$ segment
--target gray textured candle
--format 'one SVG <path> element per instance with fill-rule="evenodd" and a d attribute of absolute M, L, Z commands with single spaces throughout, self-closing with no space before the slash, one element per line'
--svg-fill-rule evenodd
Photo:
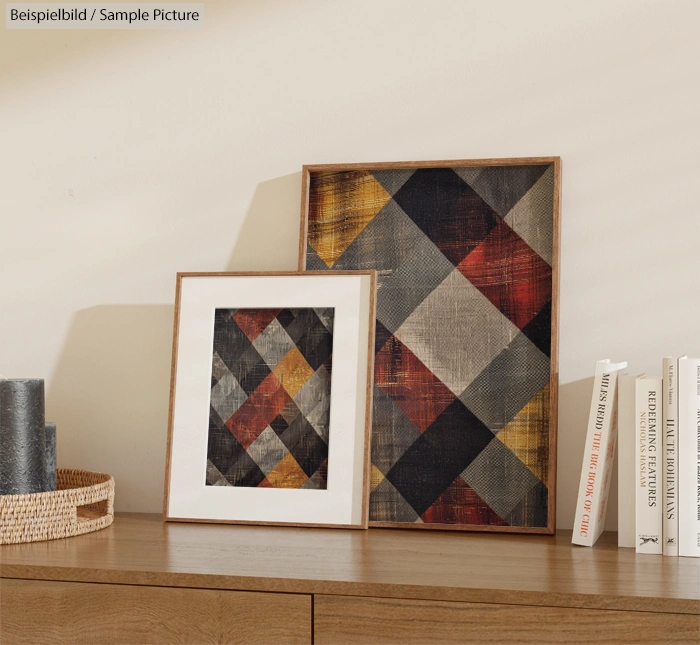
<path fill-rule="evenodd" d="M 56 423 L 46 423 L 45 428 L 46 439 L 45 458 L 45 479 L 44 491 L 55 491 L 57 487 L 56 470 L 57 465 L 56 454 Z"/>
<path fill-rule="evenodd" d="M 44 381 L 39 379 L 9 379 L 0 381 L 0 494 L 21 494 L 42 492 L 45 484 L 45 453 L 46 449 L 44 399 Z"/>

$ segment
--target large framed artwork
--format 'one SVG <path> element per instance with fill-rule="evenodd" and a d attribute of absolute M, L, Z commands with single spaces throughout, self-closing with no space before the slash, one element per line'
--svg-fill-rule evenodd
<path fill-rule="evenodd" d="M 367 511 L 373 356 L 375 273 L 366 271 L 330 273 L 180 273 L 177 284 L 164 514 L 166 520 L 302 525 L 367 528 Z"/>
<path fill-rule="evenodd" d="M 370 498 L 370 526 L 553 533 L 555 518 L 560 169 L 559 157 L 537 158 L 304 166 L 299 269 L 318 271 L 377 270 L 376 332 Z"/>

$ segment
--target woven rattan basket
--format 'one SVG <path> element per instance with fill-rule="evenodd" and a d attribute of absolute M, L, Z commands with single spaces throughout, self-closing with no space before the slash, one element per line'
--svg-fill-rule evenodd
<path fill-rule="evenodd" d="M 57 490 L 51 492 L 17 495 L 0 495 L 0 544 L 21 543 L 48 540 L 79 535 L 104 528 L 113 523 L 114 479 L 108 474 L 79 470 L 57 469 Z"/>

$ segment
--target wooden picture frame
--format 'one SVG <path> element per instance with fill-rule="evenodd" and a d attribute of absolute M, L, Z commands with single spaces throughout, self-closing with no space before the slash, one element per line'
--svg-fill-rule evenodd
<path fill-rule="evenodd" d="M 291 272 L 264 272 L 178 273 L 177 277 L 163 518 L 167 521 L 208 522 L 354 528 L 367 528 L 368 490 L 376 278 L 374 271 L 339 273 Z"/>
<path fill-rule="evenodd" d="M 303 166 L 299 270 L 374 269 L 378 274 L 375 391 L 369 526 L 405 528 L 468 530 L 551 534 L 555 533 L 558 364 L 561 162 L 559 157 L 307 165 Z M 452 413 L 456 426 L 477 428 L 481 438 L 475 449 L 454 429 L 458 454 L 473 448 L 479 462 L 464 480 L 466 469 L 430 503 L 439 480 L 448 481 L 460 464 L 456 462 L 451 471 L 422 473 L 419 448 L 440 441 L 437 429 L 429 439 L 425 430 L 437 421 L 429 406 Z M 529 384 L 532 396 L 512 417 L 512 406 L 523 401 L 506 395 L 520 383 Z M 502 478 L 500 490 L 497 478 L 509 469 L 517 471 L 522 484 Z M 440 399 L 468 401 L 467 413 Z M 396 486 L 413 486 L 410 505 Z M 449 303 L 462 318 L 448 316 L 440 304 Z M 498 375 L 507 382 L 491 402 L 488 397 L 499 388 Z M 495 346 L 482 330 L 493 324 Z M 433 451 L 426 459 L 437 461 L 448 455 Z M 431 323 L 431 314 L 444 317 L 443 326 Z M 426 376 L 417 388 L 414 367 Z M 494 444 L 473 417 L 492 431 Z M 445 334 L 440 344 L 422 341 Z M 499 366 L 493 374 L 486 371 L 497 360 Z M 517 356 L 524 356 L 525 367 L 518 367 Z"/>

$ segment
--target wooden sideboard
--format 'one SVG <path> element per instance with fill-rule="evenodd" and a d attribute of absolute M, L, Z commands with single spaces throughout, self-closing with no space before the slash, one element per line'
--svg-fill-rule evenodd
<path fill-rule="evenodd" d="M 551 536 L 373 529 L 368 531 L 166 523 L 154 515 L 120 514 L 111 527 L 95 533 L 62 540 L 0 547 L 0 644 L 43 643 L 280 643 L 693 643 L 700 643 L 700 560 L 636 555 L 632 550 L 616 548 L 616 534 L 604 534 L 594 548 L 572 547 L 568 531 Z"/>

